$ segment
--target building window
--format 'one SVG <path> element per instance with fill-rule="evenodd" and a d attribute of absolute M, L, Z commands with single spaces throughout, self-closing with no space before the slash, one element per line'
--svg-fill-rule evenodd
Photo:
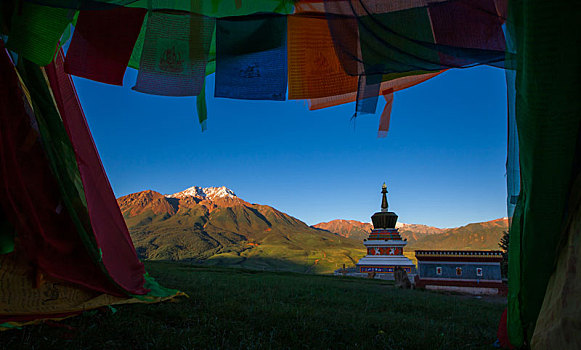
<path fill-rule="evenodd" d="M 458 276 L 462 276 L 462 268 L 460 267 L 456 267 L 456 275 Z"/>
<path fill-rule="evenodd" d="M 478 277 L 482 277 L 483 275 L 483 269 L 481 268 L 476 268 L 476 273 Z"/>
<path fill-rule="evenodd" d="M 442 267 L 436 267 L 436 275 L 442 275 Z"/>

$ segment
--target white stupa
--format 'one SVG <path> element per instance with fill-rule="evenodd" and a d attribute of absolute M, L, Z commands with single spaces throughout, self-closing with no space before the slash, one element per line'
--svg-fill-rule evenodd
<path fill-rule="evenodd" d="M 407 241 L 402 240 L 396 227 L 398 216 L 393 212 L 388 212 L 387 192 L 387 188 L 384 182 L 382 189 L 382 200 L 381 211 L 376 213 L 372 216 L 373 228 L 368 239 L 364 241 L 367 251 L 367 255 L 359 260 L 357 264 L 357 272 L 362 273 L 374 273 L 378 278 L 390 279 L 394 279 L 394 271 L 396 267 L 402 267 L 411 279 L 416 273 L 416 269 L 414 263 L 409 259 L 403 255 L 404 246 L 407 245 Z"/>

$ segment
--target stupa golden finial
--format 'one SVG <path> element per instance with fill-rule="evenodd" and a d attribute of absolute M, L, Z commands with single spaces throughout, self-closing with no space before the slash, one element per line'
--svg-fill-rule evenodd
<path fill-rule="evenodd" d="M 386 185 L 384 181 L 382 188 L 382 198 L 381 211 L 383 212 L 387 212 L 388 210 L 388 203 L 386 194 L 388 193 Z"/>

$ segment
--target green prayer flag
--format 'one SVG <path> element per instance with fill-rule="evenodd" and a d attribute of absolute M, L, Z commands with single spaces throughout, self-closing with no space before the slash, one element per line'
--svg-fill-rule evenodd
<path fill-rule="evenodd" d="M 71 10 L 37 5 L 22 1 L 20 7 L 15 11 L 12 20 L 12 25 L 7 44 L 7 48 L 16 52 L 23 57 L 35 63 L 40 66 L 48 65 L 53 59 L 56 53 L 59 41 L 68 24 L 72 21 Z"/>
<path fill-rule="evenodd" d="M 204 82 L 200 93 L 196 98 L 196 108 L 199 121 L 202 131 L 202 132 L 206 130 L 207 128 L 207 109 L 205 89 L 205 80 Z"/>

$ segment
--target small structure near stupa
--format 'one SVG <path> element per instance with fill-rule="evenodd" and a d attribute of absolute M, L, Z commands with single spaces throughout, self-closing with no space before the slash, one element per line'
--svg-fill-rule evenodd
<path fill-rule="evenodd" d="M 400 236 L 396 225 L 398 217 L 394 212 L 388 212 L 387 187 L 383 183 L 382 192 L 382 198 L 381 211 L 376 213 L 372 216 L 373 228 L 368 238 L 363 242 L 367 249 L 367 255 L 358 261 L 355 271 L 343 274 L 354 276 L 367 276 L 375 278 L 393 280 L 395 269 L 400 266 L 412 281 L 417 272 L 414 263 L 409 259 L 403 255 L 404 246 L 408 243 Z M 337 270 L 337 274 L 341 274 L 341 270 Z"/>
<path fill-rule="evenodd" d="M 507 286 L 502 281 L 500 264 L 502 257 L 502 251 L 465 251 L 443 250 L 415 250 L 416 258 L 418 262 L 418 275 L 416 279 L 416 287 L 434 290 L 447 291 L 480 295 L 507 295 Z"/>

